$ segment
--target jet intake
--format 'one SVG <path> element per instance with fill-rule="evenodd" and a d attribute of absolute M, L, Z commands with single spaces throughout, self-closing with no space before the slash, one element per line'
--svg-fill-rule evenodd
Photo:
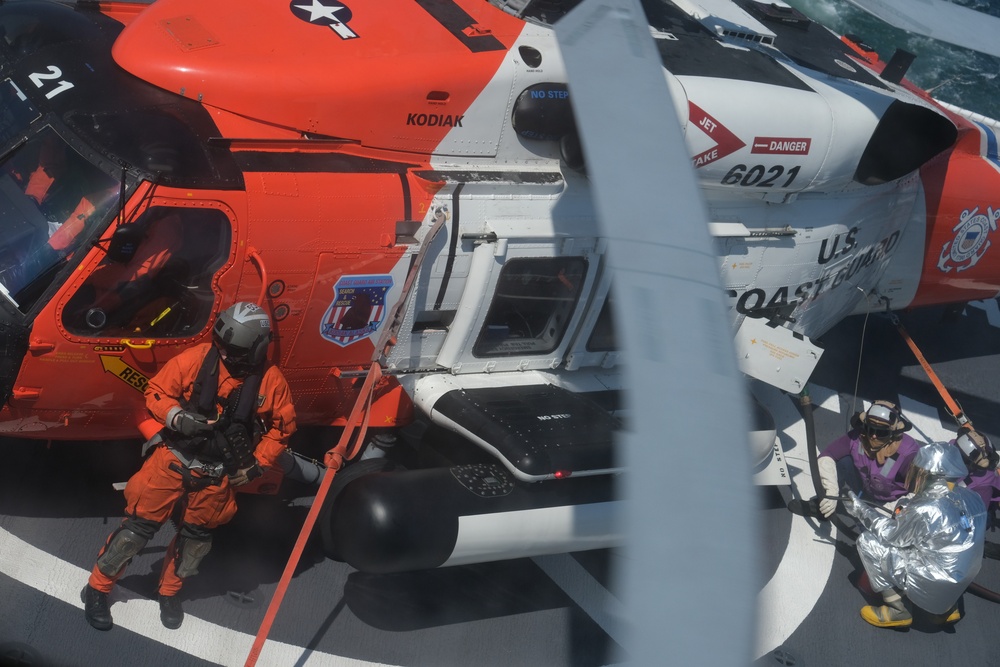
<path fill-rule="evenodd" d="M 863 185 L 876 185 L 894 180 L 913 172 L 935 156 L 954 144 L 958 134 L 956 127 L 949 119 L 928 108 L 895 100 L 885 111 L 863 152 L 853 179 Z"/>

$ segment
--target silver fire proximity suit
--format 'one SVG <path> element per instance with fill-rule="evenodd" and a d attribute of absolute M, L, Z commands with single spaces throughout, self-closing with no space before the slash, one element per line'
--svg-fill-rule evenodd
<path fill-rule="evenodd" d="M 927 466 L 917 468 L 917 472 L 923 472 L 926 479 L 916 482 L 914 497 L 900 501 L 893 516 L 888 516 L 857 500 L 849 504 L 848 511 L 858 519 L 866 530 L 857 538 L 857 548 L 873 590 L 883 592 L 893 588 L 902 593 L 915 605 L 933 614 L 942 614 L 949 611 L 978 573 L 982 562 L 987 516 L 983 501 L 976 493 L 949 483 L 965 477 L 966 471 L 960 458 L 956 467 L 941 442 L 927 447 L 942 445 L 937 468 L 927 475 Z"/>

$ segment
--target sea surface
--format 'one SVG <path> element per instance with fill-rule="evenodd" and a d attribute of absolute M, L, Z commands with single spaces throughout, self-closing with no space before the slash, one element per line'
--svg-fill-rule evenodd
<path fill-rule="evenodd" d="M 854 34 L 874 48 L 886 62 L 899 47 L 917 56 L 906 76 L 909 80 L 930 92 L 936 98 L 995 119 L 1000 119 L 1000 59 L 969 49 L 902 31 L 859 9 L 845 0 L 784 0 L 790 5 L 839 34 Z M 956 4 L 1000 18 L 1000 0 L 954 0 Z"/>

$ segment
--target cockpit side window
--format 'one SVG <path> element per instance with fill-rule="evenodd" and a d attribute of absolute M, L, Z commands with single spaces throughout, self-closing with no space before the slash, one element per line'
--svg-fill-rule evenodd
<path fill-rule="evenodd" d="M 213 209 L 155 206 L 145 211 L 136 221 L 128 223 L 129 241 L 135 245 L 134 252 L 109 254 L 70 299 L 63 313 L 63 324 L 70 333 L 91 337 L 126 337 L 173 338 L 194 336 L 208 324 L 214 299 L 212 280 L 215 271 L 224 265 L 230 253 L 232 231 L 229 219 L 222 210 Z"/>
<path fill-rule="evenodd" d="M 498 280 L 496 292 L 472 353 L 478 357 L 528 355 L 549 353 L 558 347 L 571 318 L 587 272 L 587 262 L 583 257 L 515 258 L 505 265 Z"/>
<path fill-rule="evenodd" d="M 120 182 L 88 161 L 70 147 L 51 127 L 45 127 L 12 152 L 0 166 L 0 286 L 22 312 L 27 312 L 47 288 L 58 271 L 82 246 L 98 222 L 102 220 L 118 200 Z"/>

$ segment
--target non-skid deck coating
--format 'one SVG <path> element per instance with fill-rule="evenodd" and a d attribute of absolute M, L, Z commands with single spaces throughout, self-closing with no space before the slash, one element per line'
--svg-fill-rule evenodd
<path fill-rule="evenodd" d="M 218 532 L 215 547 L 184 591 L 187 616 L 179 631 L 163 629 L 153 597 L 158 570 L 172 529 L 166 526 L 135 560 L 112 597 L 116 627 L 108 633 L 92 630 L 84 619 L 79 595 L 100 545 L 122 516 L 121 495 L 110 484 L 126 479 L 139 463 L 133 443 L 52 443 L 6 440 L 0 479 L 0 665 L 87 667 L 94 665 L 243 665 L 307 509 L 304 499 L 291 497 L 245 498 L 235 521 Z M 309 543 L 258 664 L 270 666 L 329 665 L 579 666 L 612 664 L 628 659 L 619 648 L 621 607 L 610 572 L 628 562 L 622 551 L 607 550 L 394 575 L 366 575 L 324 558 L 317 544 Z M 928 656 L 992 665 L 996 603 L 966 593 L 964 619 L 951 629 L 916 627 L 907 632 L 875 629 L 862 622 L 857 611 L 868 602 L 853 582 L 859 565 L 850 542 L 830 525 L 790 514 L 784 506 L 789 498 L 813 494 L 798 398 L 767 390 L 763 400 L 773 414 L 794 484 L 790 489 L 757 489 L 759 580 L 757 640 L 746 661 L 754 665 L 922 664 Z M 896 398 L 915 425 L 915 438 L 948 439 L 955 433 L 935 391 L 892 326 L 886 320 L 851 318 L 825 337 L 826 352 L 810 386 L 819 445 L 843 433 L 850 411 L 862 408 L 857 399 Z M 993 381 L 1000 369 L 1000 309 L 994 301 L 972 305 L 955 320 L 941 325 L 942 310 L 906 316 L 908 329 L 971 418 L 996 441 L 1000 431 L 1000 391 Z M 987 559 L 977 582 L 988 589 L 1000 590 L 1000 562 Z M 725 615 L 725 592 L 703 586 Z M 719 640 L 717 628 L 690 628 L 710 642 Z M 866 336 L 860 380 L 855 377 L 862 331 Z M 664 568 L 684 568 L 684 563 L 664 563 Z"/>

